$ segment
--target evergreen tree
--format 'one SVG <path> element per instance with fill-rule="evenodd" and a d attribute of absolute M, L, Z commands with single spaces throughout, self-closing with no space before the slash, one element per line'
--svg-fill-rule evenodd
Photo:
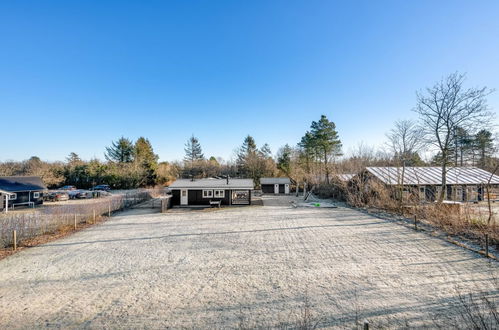
<path fill-rule="evenodd" d="M 324 164 L 324 166 L 326 177 L 326 182 L 329 183 L 329 161 L 333 158 L 342 155 L 341 149 L 342 145 L 337 133 L 335 124 L 327 119 L 326 115 L 322 115 L 319 121 L 313 121 L 311 125 L 311 129 L 310 133 L 312 138 L 312 144 Z"/>
<path fill-rule="evenodd" d="M 474 139 L 474 145 L 478 153 L 479 158 L 478 161 L 478 167 L 485 168 L 487 164 L 487 160 L 491 157 L 494 151 L 494 146 L 492 134 L 491 132 L 485 129 L 481 129 L 476 135 Z"/>
<path fill-rule="evenodd" d="M 202 162 L 204 159 L 204 155 L 203 155 L 201 146 L 198 139 L 193 135 L 186 143 L 184 148 L 185 154 L 184 161 L 186 169 L 184 172 L 184 176 L 187 176 L 193 179 L 198 176 L 202 176 L 203 174 Z"/>
<path fill-rule="evenodd" d="M 218 160 L 213 156 L 212 155 L 209 159 L 209 161 L 212 165 L 219 166 L 220 166 L 220 164 Z"/>
<path fill-rule="evenodd" d="M 244 162 L 244 159 L 248 157 L 248 156 L 256 153 L 257 151 L 257 147 L 254 138 L 249 135 L 247 135 L 244 140 L 242 145 L 239 150 L 238 155 L 238 159 L 240 162 Z"/>
<path fill-rule="evenodd" d="M 264 144 L 261 149 L 258 149 L 254 138 L 249 135 L 245 137 L 242 145 L 237 152 L 237 167 L 239 176 L 252 178 L 256 186 L 259 185 L 260 178 L 265 175 L 272 176 L 275 169 L 275 163 L 272 157 L 271 151 L 268 144 Z"/>
<path fill-rule="evenodd" d="M 192 167 L 194 162 L 199 161 L 204 159 L 204 155 L 203 155 L 201 146 L 198 139 L 193 135 L 186 143 L 184 148 L 185 154 L 184 161 L 190 163 Z"/>
<path fill-rule="evenodd" d="M 249 175 L 250 170 L 249 167 L 249 162 L 255 158 L 257 153 L 257 147 L 254 138 L 249 135 L 247 135 L 244 140 L 242 145 L 239 149 L 237 153 L 237 165 L 239 174 L 245 176 Z"/>
<path fill-rule="evenodd" d="M 68 164 L 69 165 L 75 165 L 81 163 L 82 161 L 78 154 L 74 153 L 76 152 L 71 152 L 66 159 L 66 161 Z"/>
<path fill-rule="evenodd" d="M 464 166 L 473 150 L 473 138 L 469 134 L 467 130 L 461 127 L 456 127 L 454 134 L 454 144 L 453 148 L 454 154 L 454 166 Z"/>
<path fill-rule="evenodd" d="M 270 147 L 266 142 L 259 150 L 261 155 L 265 158 L 272 158 L 272 153 Z"/>
<path fill-rule="evenodd" d="M 289 177 L 290 176 L 291 168 L 291 159 L 292 151 L 291 147 L 287 144 L 279 151 L 277 159 L 277 168 L 283 172 Z"/>
<path fill-rule="evenodd" d="M 156 182 L 157 177 L 156 172 L 158 164 L 158 156 L 154 152 L 151 144 L 147 138 L 141 137 L 136 141 L 134 148 L 135 160 L 138 166 L 143 170 L 143 174 L 142 185 L 149 186 L 153 186 Z"/>
<path fill-rule="evenodd" d="M 131 140 L 127 139 L 128 138 L 121 137 L 118 141 L 114 142 L 113 140 L 111 147 L 106 147 L 105 158 L 109 161 L 120 163 L 129 163 L 133 161 L 134 157 L 134 146 Z"/>
<path fill-rule="evenodd" d="M 311 170 L 311 164 L 315 159 L 316 154 L 316 150 L 313 137 L 311 133 L 307 131 L 298 144 L 300 151 L 300 158 L 304 166 L 306 174 L 310 174 Z"/>

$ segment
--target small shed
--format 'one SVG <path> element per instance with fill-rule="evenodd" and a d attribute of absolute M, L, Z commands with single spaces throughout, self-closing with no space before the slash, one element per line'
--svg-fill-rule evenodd
<path fill-rule="evenodd" d="M 2 210 L 7 211 L 11 208 L 20 205 L 29 206 L 33 207 L 34 205 L 43 204 L 43 192 L 47 189 L 40 177 L 34 176 L 5 176 L 0 178 L 0 206 Z"/>
<path fill-rule="evenodd" d="M 268 194 L 289 194 L 290 192 L 290 186 L 291 182 L 289 178 L 280 177 L 276 178 L 269 177 L 265 178 L 261 178 L 260 181 L 262 192 Z"/>
<path fill-rule="evenodd" d="M 218 203 L 222 205 L 251 205 L 251 193 L 254 188 L 253 179 L 239 179 L 227 178 L 223 179 L 209 178 L 192 180 L 188 179 L 181 179 L 177 180 L 169 186 L 172 193 L 172 206 L 187 206 L 210 205 L 213 203 Z"/>

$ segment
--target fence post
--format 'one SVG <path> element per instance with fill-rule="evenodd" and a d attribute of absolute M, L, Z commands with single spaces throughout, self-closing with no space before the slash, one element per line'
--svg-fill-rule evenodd
<path fill-rule="evenodd" d="M 417 216 L 415 213 L 414 218 L 414 222 L 415 230 L 417 231 L 418 230 L 417 223 Z"/>
<path fill-rule="evenodd" d="M 77 216 L 78 215 L 74 214 L 74 229 L 77 230 Z"/>
<path fill-rule="evenodd" d="M 16 251 L 17 249 L 17 234 L 15 229 L 12 234 L 13 240 L 13 250 Z"/>
<path fill-rule="evenodd" d="M 111 217 L 111 203 L 109 203 L 108 208 L 108 217 Z"/>
<path fill-rule="evenodd" d="M 485 234 L 485 257 L 488 258 L 489 258 L 489 243 L 488 234 Z"/>
<path fill-rule="evenodd" d="M 96 212 L 94 208 L 93 210 L 93 223 L 97 222 L 96 221 Z"/>

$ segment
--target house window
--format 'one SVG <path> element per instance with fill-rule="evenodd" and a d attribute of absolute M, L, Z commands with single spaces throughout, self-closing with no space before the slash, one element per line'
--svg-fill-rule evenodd
<path fill-rule="evenodd" d="M 214 197 L 217 198 L 224 198 L 225 196 L 225 190 L 215 190 L 214 193 Z"/>
<path fill-rule="evenodd" d="M 9 194 L 9 199 L 12 200 L 16 200 L 17 199 L 17 195 L 18 194 L 14 193 L 10 195 Z"/>
<path fill-rule="evenodd" d="M 33 194 L 33 198 L 39 198 L 40 197 L 40 193 L 38 192 L 34 192 Z"/>
<path fill-rule="evenodd" d="M 203 190 L 202 192 L 203 198 L 212 198 L 213 196 L 213 190 Z"/>
<path fill-rule="evenodd" d="M 245 190 L 241 191 L 233 191 L 232 194 L 232 204 L 249 204 L 250 200 L 250 196 L 249 191 L 243 191 Z"/>

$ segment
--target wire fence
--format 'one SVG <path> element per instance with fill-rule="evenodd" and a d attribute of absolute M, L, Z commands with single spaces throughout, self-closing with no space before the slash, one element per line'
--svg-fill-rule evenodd
<path fill-rule="evenodd" d="M 111 216 L 113 212 L 121 211 L 148 200 L 152 198 L 151 191 L 145 190 L 135 190 L 137 191 L 126 192 L 97 200 L 92 200 L 88 203 L 61 205 L 49 207 L 42 207 L 35 210 L 26 212 L 18 211 L 0 214 L 0 248 L 9 247 L 24 240 L 47 234 L 51 234 L 63 229 L 76 229 L 78 225 L 90 223 L 94 223 L 99 220 L 104 216 Z M 17 242 L 14 242 L 14 232 L 15 230 Z"/>

